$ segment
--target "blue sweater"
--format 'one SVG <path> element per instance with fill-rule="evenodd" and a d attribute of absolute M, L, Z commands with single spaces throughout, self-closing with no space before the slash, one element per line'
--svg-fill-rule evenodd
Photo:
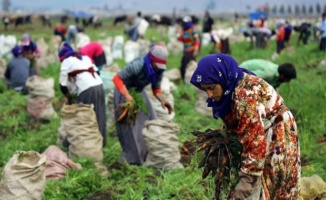
<path fill-rule="evenodd" d="M 135 88 L 137 92 L 141 92 L 149 83 L 150 85 L 150 81 L 148 78 L 146 70 L 144 64 L 144 59 L 143 57 L 135 59 L 131 62 L 123 69 L 118 73 L 118 75 L 123 81 L 127 88 L 127 89 L 134 88 Z M 152 90 L 159 89 L 161 86 L 161 82 L 163 74 L 163 72 L 157 79 L 156 83 L 152 85 Z"/>
<path fill-rule="evenodd" d="M 29 60 L 25 58 L 20 56 L 21 57 L 16 57 L 12 58 L 8 64 L 5 73 L 5 77 L 9 80 L 11 88 L 19 87 L 23 86 L 24 88 L 27 78 L 28 80 L 30 68 L 30 62 Z"/>

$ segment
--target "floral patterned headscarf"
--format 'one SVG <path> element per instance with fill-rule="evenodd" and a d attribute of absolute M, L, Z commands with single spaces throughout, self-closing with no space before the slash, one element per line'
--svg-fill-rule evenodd
<path fill-rule="evenodd" d="M 212 108 L 214 118 L 225 118 L 231 108 L 232 100 L 232 95 L 237 84 L 239 80 L 243 79 L 243 72 L 252 73 L 244 69 L 239 68 L 237 62 L 230 56 L 225 54 L 218 53 L 204 56 L 198 63 L 198 65 L 191 78 L 190 83 L 199 89 L 203 90 L 199 84 L 220 84 L 222 87 L 224 92 L 222 98 L 218 101 L 214 101 L 210 98 L 207 99 L 207 106 Z"/>

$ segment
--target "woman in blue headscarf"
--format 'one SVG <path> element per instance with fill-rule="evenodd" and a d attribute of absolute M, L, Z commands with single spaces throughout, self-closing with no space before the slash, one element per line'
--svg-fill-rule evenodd
<path fill-rule="evenodd" d="M 227 132 L 231 132 L 236 134 L 243 148 L 241 159 L 241 167 L 239 173 L 240 180 L 232 194 L 234 199 L 297 199 L 299 192 L 299 188 L 298 184 L 300 175 L 300 153 L 296 122 L 288 108 L 286 107 L 282 98 L 274 89 L 274 88 L 262 79 L 239 67 L 236 61 L 230 56 L 218 53 L 206 56 L 199 61 L 197 68 L 193 74 L 190 82 L 196 87 L 206 92 L 208 97 L 207 102 L 207 107 L 212 107 L 213 117 L 217 119 L 221 117 Z"/>
<path fill-rule="evenodd" d="M 154 96 L 161 102 L 162 107 L 166 108 L 169 114 L 171 114 L 173 110 L 172 105 L 164 99 L 161 89 L 161 82 L 164 70 L 166 69 L 166 63 L 168 52 L 165 46 L 161 45 L 155 45 L 150 48 L 150 50 L 146 56 L 135 59 L 113 77 L 113 81 L 116 88 L 114 92 L 114 107 L 117 108 L 121 104 L 125 102 L 132 102 L 134 101 L 133 97 L 129 94 L 130 89 L 135 89 L 135 91 L 141 94 L 147 106 L 147 113 L 141 111 L 137 114 L 134 125 L 126 120 L 122 120 L 116 123 L 116 128 L 119 141 L 122 147 L 122 154 L 120 162 L 124 162 L 125 161 L 130 164 L 141 165 L 144 163 L 147 153 L 147 148 L 143 136 L 142 131 L 145 120 L 152 120 L 157 118 L 154 110 L 144 89 L 147 85 L 151 84 Z M 118 119 L 118 114 L 116 114 L 116 118 Z"/>

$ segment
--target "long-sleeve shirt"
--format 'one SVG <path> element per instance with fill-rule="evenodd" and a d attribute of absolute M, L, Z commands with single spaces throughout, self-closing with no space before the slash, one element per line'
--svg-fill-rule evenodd
<path fill-rule="evenodd" d="M 179 41 L 183 42 L 184 46 L 184 52 L 192 52 L 199 49 L 200 41 L 198 29 L 197 31 L 194 26 L 188 29 L 183 31 L 183 32 L 178 38 Z"/>
<path fill-rule="evenodd" d="M 233 94 L 231 110 L 223 120 L 226 127 L 230 132 L 235 133 L 243 148 L 241 159 L 241 172 L 248 175 L 261 177 L 265 199 L 297 199 L 299 194 L 300 160 L 300 150 L 298 138 L 296 122 L 288 108 L 284 104 L 282 97 L 268 84 L 260 78 L 252 75 L 245 74 L 242 80 L 240 80 Z"/>
<path fill-rule="evenodd" d="M 135 91 L 141 92 L 149 83 L 150 85 L 150 81 L 147 75 L 146 69 L 144 65 L 144 58 L 142 57 L 136 59 L 131 62 L 123 69 L 119 72 L 118 71 L 118 76 L 122 79 L 124 84 L 126 85 L 127 89 L 134 88 L 137 90 Z M 160 74 L 157 79 L 157 81 L 153 84 L 152 85 L 152 90 L 154 91 L 161 88 L 161 82 L 163 74 Z"/>
<path fill-rule="evenodd" d="M 276 39 L 276 41 L 283 41 L 285 38 L 285 29 L 283 25 L 281 26 L 280 26 L 277 32 Z"/>
<path fill-rule="evenodd" d="M 68 87 L 71 93 L 77 93 L 78 95 L 89 88 L 95 86 L 100 85 L 103 83 L 101 78 L 100 78 L 96 72 L 97 68 L 87 56 L 82 56 L 81 60 L 75 57 L 71 56 L 65 59 L 64 59 L 62 63 L 61 62 L 61 67 L 59 79 L 60 85 Z M 95 73 L 91 73 L 87 71 L 79 73 L 74 77 L 69 76 L 69 72 L 70 73 L 77 70 L 86 70 L 90 68 L 94 68 Z"/>
<path fill-rule="evenodd" d="M 104 51 L 102 45 L 97 42 L 91 42 L 83 46 L 79 49 L 79 52 L 83 55 L 85 55 L 89 57 L 92 61 L 94 64 L 94 61 L 95 57 L 100 56 Z"/>
<path fill-rule="evenodd" d="M 36 56 L 40 56 L 40 52 L 39 48 L 38 48 L 36 43 L 34 41 L 30 41 L 30 44 L 27 46 L 22 46 L 23 51 L 23 55 L 26 54 L 34 54 Z"/>
<path fill-rule="evenodd" d="M 324 38 L 326 38 L 326 19 L 325 19 L 321 22 L 320 29 L 323 31 L 321 37 Z"/>
<path fill-rule="evenodd" d="M 29 75 L 30 67 L 30 61 L 27 59 L 23 57 L 17 57 L 12 59 L 11 59 L 7 65 L 7 67 L 5 73 L 5 78 L 8 79 L 12 88 L 19 87 L 24 87 L 27 79 L 28 79 Z"/>
<path fill-rule="evenodd" d="M 125 31 L 128 32 L 135 29 L 136 27 L 137 29 L 139 25 L 142 18 L 140 17 L 135 17 L 133 20 L 132 24 L 126 24 L 125 27 Z"/>
<path fill-rule="evenodd" d="M 280 67 L 276 64 L 266 60 L 262 59 L 250 59 L 252 60 L 248 60 L 240 64 L 239 66 L 253 72 L 253 73 L 267 82 L 275 88 L 276 88 L 280 85 L 278 67 Z"/>

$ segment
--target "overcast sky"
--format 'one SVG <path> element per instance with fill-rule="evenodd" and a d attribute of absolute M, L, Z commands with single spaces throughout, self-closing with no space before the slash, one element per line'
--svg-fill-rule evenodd
<path fill-rule="evenodd" d="M 65 9 L 82 10 L 92 7 L 104 7 L 106 4 L 109 9 L 116 9 L 120 6 L 127 10 L 137 11 L 140 10 L 144 12 L 153 12 L 157 11 L 164 12 L 171 12 L 174 7 L 177 11 L 186 8 L 191 12 L 204 12 L 207 8 L 211 8 L 211 12 L 216 11 L 228 11 L 233 12 L 238 11 L 242 12 L 245 11 L 249 11 L 267 2 L 270 6 L 283 4 L 284 6 L 299 4 L 313 5 L 320 3 L 323 7 L 326 2 L 325 0 L 11 0 L 11 8 L 16 9 L 18 8 L 32 10 L 61 10 Z M 251 8 L 249 10 L 248 4 Z"/>

